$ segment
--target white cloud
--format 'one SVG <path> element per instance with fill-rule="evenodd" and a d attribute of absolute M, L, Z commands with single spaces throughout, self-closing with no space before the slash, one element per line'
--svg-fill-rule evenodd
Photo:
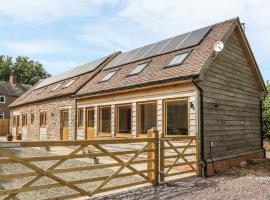
<path fill-rule="evenodd" d="M 65 42 L 50 40 L 44 40 L 40 41 L 36 41 L 18 42 L 10 42 L 6 43 L 6 47 L 12 52 L 19 55 L 28 55 L 47 54 L 60 53 L 67 52 L 71 49 L 67 43 Z"/>
<path fill-rule="evenodd" d="M 97 13 L 102 6 L 114 4 L 116 2 L 113 0 L 7 0 L 0 0 L 0 15 L 10 17 L 14 23 L 43 23 L 55 21 L 62 19 L 68 16 L 89 16 L 97 14 Z"/>

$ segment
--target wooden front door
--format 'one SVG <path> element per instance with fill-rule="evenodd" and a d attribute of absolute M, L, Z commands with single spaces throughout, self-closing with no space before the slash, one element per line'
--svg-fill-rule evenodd
<path fill-rule="evenodd" d="M 61 131 L 60 139 L 63 140 L 67 140 L 69 139 L 68 135 L 69 136 L 68 126 L 69 122 L 69 114 L 68 110 L 62 110 L 61 113 L 60 117 Z"/>
<path fill-rule="evenodd" d="M 85 131 L 86 129 L 85 137 L 87 140 L 94 139 L 94 109 L 92 108 L 87 108 L 86 111 L 86 119 L 85 117 L 86 121 L 85 119 L 86 123 L 86 127 Z"/>

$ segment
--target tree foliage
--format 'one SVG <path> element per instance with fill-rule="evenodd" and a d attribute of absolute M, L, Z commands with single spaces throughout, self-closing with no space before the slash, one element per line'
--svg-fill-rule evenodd
<path fill-rule="evenodd" d="M 264 130 L 264 134 L 266 138 L 270 139 L 270 84 L 267 80 L 267 87 L 268 93 L 263 102 L 263 120 Z"/>
<path fill-rule="evenodd" d="M 1 57 L 0 55 L 0 80 L 8 80 L 9 76 L 11 75 L 15 75 L 18 82 L 28 84 L 34 85 L 35 84 L 40 80 L 49 77 L 50 75 L 39 62 L 35 61 L 32 60 L 27 57 L 20 56 L 16 58 L 14 62 L 13 63 L 12 57 L 2 55 Z"/>

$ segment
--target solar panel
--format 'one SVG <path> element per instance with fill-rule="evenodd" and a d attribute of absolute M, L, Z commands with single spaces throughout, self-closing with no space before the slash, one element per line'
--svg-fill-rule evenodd
<path fill-rule="evenodd" d="M 38 89 L 51 84 L 67 79 L 73 77 L 95 70 L 102 62 L 104 62 L 107 57 L 103 57 L 103 58 L 98 59 L 86 64 L 84 64 L 72 69 L 65 72 L 48 78 L 43 80 L 43 81 L 34 88 L 34 90 Z"/>
<path fill-rule="evenodd" d="M 103 69 L 110 69 L 112 68 L 139 60 L 145 59 L 150 57 L 169 52 L 198 45 L 203 38 L 209 31 L 211 27 L 209 26 L 190 32 L 186 33 L 155 43 L 139 48 L 120 54 L 111 62 Z"/>

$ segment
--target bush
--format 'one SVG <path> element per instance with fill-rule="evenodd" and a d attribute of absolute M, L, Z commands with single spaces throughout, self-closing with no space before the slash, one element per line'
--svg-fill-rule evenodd
<path fill-rule="evenodd" d="M 263 128 L 264 136 L 264 137 L 270 140 L 270 85 L 268 81 L 267 82 L 267 87 L 268 93 L 263 102 L 263 124 L 264 130 Z"/>

